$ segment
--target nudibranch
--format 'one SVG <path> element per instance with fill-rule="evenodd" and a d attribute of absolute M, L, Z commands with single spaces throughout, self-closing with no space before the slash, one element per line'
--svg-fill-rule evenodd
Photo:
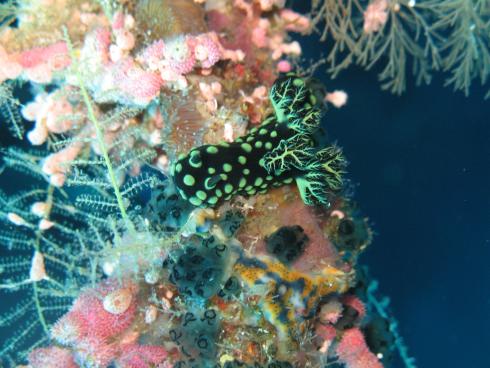
<path fill-rule="evenodd" d="M 247 196 L 265 193 L 269 188 L 278 187 L 296 181 L 302 199 L 308 205 L 320 204 L 329 207 L 329 195 L 341 188 L 346 162 L 339 148 L 333 146 L 318 148 L 313 136 L 320 124 L 322 102 L 316 82 L 310 78 L 303 78 L 293 75 L 287 75 L 276 80 L 270 91 L 269 96 L 274 112 L 265 118 L 261 125 L 250 130 L 248 134 L 230 143 L 225 142 L 214 145 L 204 145 L 193 149 L 186 155 L 181 157 L 171 166 L 171 172 L 176 188 L 181 196 L 195 206 L 204 207 L 212 207 L 222 200 L 228 200 L 233 196 L 238 194 Z"/>

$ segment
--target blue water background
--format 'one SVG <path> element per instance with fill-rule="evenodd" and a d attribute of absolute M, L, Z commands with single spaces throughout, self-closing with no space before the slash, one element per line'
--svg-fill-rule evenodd
<path fill-rule="evenodd" d="M 380 291 L 391 298 L 392 309 L 400 323 L 400 331 L 420 368 L 490 368 L 490 202 L 490 100 L 483 100 L 489 86 L 482 88 L 475 83 L 468 98 L 448 87 L 444 88 L 444 77 L 436 75 L 431 85 L 418 87 L 409 79 L 407 90 L 400 98 L 380 90 L 376 70 L 367 73 L 353 67 L 334 80 L 329 80 L 320 68 L 317 74 L 326 83 L 328 90 L 343 89 L 349 93 L 348 105 L 340 109 L 331 108 L 324 118 L 324 125 L 332 139 L 342 146 L 349 161 L 349 178 L 357 185 L 355 196 L 364 214 L 369 217 L 376 235 L 371 246 L 361 258 L 361 263 L 369 266 L 372 276 L 380 281 Z M 311 38 L 301 41 L 306 57 L 318 58 L 326 48 Z"/>

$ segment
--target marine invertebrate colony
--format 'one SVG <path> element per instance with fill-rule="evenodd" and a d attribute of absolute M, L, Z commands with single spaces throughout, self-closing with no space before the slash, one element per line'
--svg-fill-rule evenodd
<path fill-rule="evenodd" d="M 27 189 L 4 187 L 0 194 L 1 245 L 0 290 L 14 292 L 10 310 L 1 311 L 0 328 L 9 335 L 0 348 L 1 364 L 10 367 L 28 364 L 28 368 L 85 367 L 161 368 L 166 367 L 321 367 L 335 361 L 351 368 L 369 363 L 369 367 L 389 366 L 397 348 L 407 366 L 413 367 L 396 329 L 396 325 L 374 296 L 367 276 L 356 263 L 371 239 L 368 223 L 344 193 L 343 182 L 346 161 L 338 147 L 324 143 L 321 136 L 323 107 L 327 102 L 339 107 L 347 101 L 345 91 L 330 92 L 297 62 L 302 46 L 288 37 L 291 32 L 307 32 L 311 27 L 310 18 L 285 8 L 284 1 L 243 0 L 107 1 L 52 0 L 48 2 L 19 1 L 1 8 L 17 19 L 15 27 L 0 28 L 0 95 L 16 135 L 34 148 L 9 147 L 2 151 L 1 178 L 11 175 Z M 18 84 L 32 85 L 32 100 L 22 105 L 15 95 Z M 33 123 L 26 135 L 21 118 L 15 114 L 19 106 L 24 119 Z"/>
<path fill-rule="evenodd" d="M 321 40 L 333 40 L 335 45 L 329 51 L 325 60 L 328 65 L 328 72 L 334 77 L 354 63 L 367 70 L 377 65 L 380 71 L 378 75 L 382 88 L 397 94 L 404 93 L 411 71 L 417 84 L 431 82 L 433 74 L 441 70 L 447 73 L 445 84 L 468 95 L 472 85 L 478 82 L 487 90 L 490 58 L 490 42 L 488 28 L 490 6 L 486 0 L 424 1 L 402 0 L 395 1 L 385 0 L 372 0 L 366 3 L 356 0 L 349 0 L 345 3 L 334 0 L 313 0 L 306 5 L 311 5 L 313 25 L 322 30 Z M 485 96 L 490 98 L 490 90 Z"/>

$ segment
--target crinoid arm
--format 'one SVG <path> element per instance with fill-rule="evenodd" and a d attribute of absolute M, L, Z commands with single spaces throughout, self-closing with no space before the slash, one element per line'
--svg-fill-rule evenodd
<path fill-rule="evenodd" d="M 332 193 L 338 191 L 343 187 L 342 175 L 345 171 L 346 161 L 342 154 L 341 150 L 335 146 L 330 146 L 316 152 L 314 159 L 307 165 L 306 174 L 295 179 L 301 196 L 305 204 L 310 205 L 320 204 L 328 207 L 330 204 L 328 196 Z"/>
<path fill-rule="evenodd" d="M 286 140 L 281 140 L 278 146 L 268 153 L 264 155 L 264 168 L 272 175 L 279 175 L 293 168 L 300 170 L 305 168 L 314 156 L 314 149 L 308 145 L 311 141 L 311 140 L 298 134 Z"/>

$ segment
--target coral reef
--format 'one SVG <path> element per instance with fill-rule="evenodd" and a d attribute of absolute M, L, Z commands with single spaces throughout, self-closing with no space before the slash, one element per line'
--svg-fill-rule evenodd
<path fill-rule="evenodd" d="M 21 146 L 2 149 L 0 209 L 2 256 L 0 263 L 0 289 L 7 297 L 0 319 L 0 332 L 8 335 L 0 348 L 1 366 L 38 368 L 77 367 L 169 368 L 174 367 L 320 367 L 337 363 L 351 368 L 387 366 L 397 350 L 408 368 L 414 366 L 385 304 L 375 297 L 372 284 L 358 266 L 358 257 L 371 241 L 369 225 L 344 190 L 346 161 L 338 147 L 322 138 L 321 119 L 329 104 L 340 108 L 348 100 L 344 91 L 329 91 L 307 70 L 300 68 L 301 44 L 290 37 L 291 32 L 308 33 L 313 26 L 310 18 L 285 7 L 283 0 L 78 1 L 74 0 L 20 1 L 1 4 L 0 15 L 5 21 L 0 30 L 0 104 L 15 136 L 26 139 Z M 386 3 L 376 2 L 367 7 L 365 33 L 380 33 L 387 20 Z M 16 93 L 29 85 L 30 96 L 21 101 Z"/>

